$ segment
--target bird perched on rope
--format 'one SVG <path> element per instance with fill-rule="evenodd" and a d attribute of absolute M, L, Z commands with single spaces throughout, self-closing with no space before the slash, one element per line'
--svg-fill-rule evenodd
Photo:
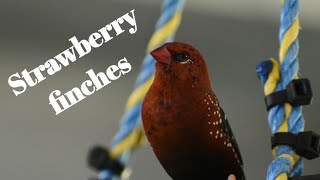
<path fill-rule="evenodd" d="M 218 100 L 212 90 L 207 68 L 205 61 L 200 52 L 190 45 L 179 42 L 171 42 L 163 45 L 149 53 L 157 60 L 154 80 L 144 99 L 142 106 L 142 119 L 146 135 L 158 159 L 168 174 L 175 180 L 227 180 L 230 174 L 234 174 L 238 180 L 246 180 L 242 168 L 243 163 L 239 149 L 229 124 L 223 111 L 220 107 Z"/>

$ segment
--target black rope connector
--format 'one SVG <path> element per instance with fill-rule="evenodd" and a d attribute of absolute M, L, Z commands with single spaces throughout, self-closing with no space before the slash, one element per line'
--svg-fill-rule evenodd
<path fill-rule="evenodd" d="M 312 96 L 312 91 L 310 81 L 307 79 L 295 79 L 290 82 L 287 86 L 285 90 L 278 91 L 274 92 L 269 95 L 265 97 L 265 101 L 267 108 L 268 111 L 273 107 L 280 104 L 287 103 L 294 107 L 298 106 L 307 105 L 311 104 L 313 95 Z"/>
<path fill-rule="evenodd" d="M 124 169 L 125 168 L 123 164 L 116 159 L 112 159 L 109 154 L 109 151 L 101 146 L 95 146 L 89 151 L 87 159 L 88 165 L 93 169 L 97 171 L 107 170 L 107 169 L 120 176 Z"/>
<path fill-rule="evenodd" d="M 320 153 L 320 135 L 317 134 L 311 131 L 307 131 L 305 132 L 301 132 L 297 134 L 298 135 L 292 133 L 286 132 L 275 133 L 273 137 L 271 138 L 272 148 L 279 145 L 287 145 L 293 147 L 298 155 L 310 160 L 319 157 Z"/>
<path fill-rule="evenodd" d="M 318 175 L 310 175 L 306 176 L 294 177 L 289 178 L 289 180 L 320 180 L 320 174 L 316 174 Z"/>

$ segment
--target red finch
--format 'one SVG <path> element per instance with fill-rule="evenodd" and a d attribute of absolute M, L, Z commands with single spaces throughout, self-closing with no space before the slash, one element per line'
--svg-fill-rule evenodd
<path fill-rule="evenodd" d="M 231 129 L 224 112 L 219 105 L 218 99 L 213 92 L 209 78 L 207 67 L 205 61 L 200 52 L 188 44 L 177 42 L 172 42 L 163 45 L 149 53 L 157 60 L 154 80 L 144 99 L 142 106 L 142 119 L 146 135 L 158 159 L 168 174 L 175 180 L 226 180 L 230 174 L 234 174 L 238 180 L 246 180 L 242 168 L 243 163 L 239 149 Z"/>

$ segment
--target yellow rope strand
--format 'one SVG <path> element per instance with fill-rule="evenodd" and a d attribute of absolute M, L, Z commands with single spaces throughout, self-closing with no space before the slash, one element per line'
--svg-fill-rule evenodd
<path fill-rule="evenodd" d="M 130 96 L 128 99 L 126 106 L 126 111 L 127 111 L 133 107 L 140 102 L 141 102 L 150 86 L 151 86 L 152 82 L 153 82 L 154 76 L 151 77 L 142 85 L 135 90 L 134 91 Z"/>

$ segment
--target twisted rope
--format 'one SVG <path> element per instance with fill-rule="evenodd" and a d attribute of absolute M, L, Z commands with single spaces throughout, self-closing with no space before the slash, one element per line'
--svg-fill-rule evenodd
<path fill-rule="evenodd" d="M 298 0 L 282 0 L 281 19 L 279 36 L 280 44 L 279 56 L 280 63 L 273 59 L 271 59 L 260 64 L 256 69 L 261 81 L 264 85 L 264 91 L 265 95 L 268 95 L 275 91 L 284 90 L 290 81 L 298 78 L 298 72 L 299 66 L 298 55 L 299 49 L 298 36 L 300 28 L 298 16 L 299 4 Z M 298 156 L 290 146 L 281 145 L 275 147 L 273 150 L 273 155 L 274 159 L 268 169 L 267 176 L 267 180 L 286 180 L 290 177 L 295 176 L 301 176 L 303 165 L 302 158 Z M 283 105 L 278 105 L 270 109 L 268 119 L 269 125 L 273 134 L 280 132 L 290 132 L 296 134 L 304 130 L 304 120 L 302 114 L 302 110 L 301 106 L 297 107 L 293 107 L 287 103 Z"/>
<path fill-rule="evenodd" d="M 142 66 L 142 69 L 135 83 L 134 90 L 128 99 L 125 109 L 125 113 L 122 118 L 120 125 L 119 130 L 113 139 L 112 144 L 112 148 L 109 155 L 113 158 L 116 158 L 125 165 L 127 165 L 131 152 L 136 148 L 143 144 L 144 136 L 144 131 L 141 122 L 141 109 L 142 101 L 154 78 L 155 66 L 154 68 L 155 61 L 149 54 L 150 51 L 156 48 L 165 42 L 172 41 L 177 30 L 180 24 L 182 15 L 182 11 L 185 0 L 165 0 L 163 4 L 161 16 L 156 25 L 156 30 L 152 36 L 146 50 L 147 54 L 144 59 Z M 99 179 L 104 180 L 111 180 L 115 178 L 114 173 L 108 170 L 105 170 L 99 173 Z"/>

